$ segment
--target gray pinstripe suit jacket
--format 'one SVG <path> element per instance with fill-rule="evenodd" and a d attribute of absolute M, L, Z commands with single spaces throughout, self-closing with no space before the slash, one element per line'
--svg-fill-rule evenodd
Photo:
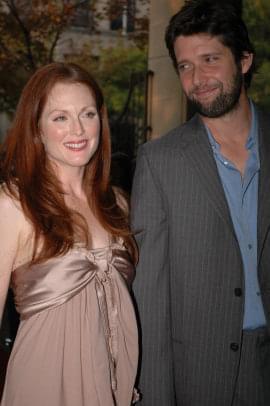
<path fill-rule="evenodd" d="M 190 121 L 161 138 L 143 145 L 139 151 L 132 195 L 132 222 L 140 252 L 140 258 L 134 285 L 142 332 L 142 357 L 140 382 L 139 386 L 143 394 L 142 406 L 231 406 L 239 359 L 243 314 L 243 296 L 239 295 L 244 288 L 244 282 L 241 256 L 223 189 L 205 130 L 199 117 L 195 115 Z M 267 320 L 270 326 L 270 119 L 259 112 L 259 134 L 261 167 L 259 185 L 258 230 L 258 255 L 259 277 Z"/>

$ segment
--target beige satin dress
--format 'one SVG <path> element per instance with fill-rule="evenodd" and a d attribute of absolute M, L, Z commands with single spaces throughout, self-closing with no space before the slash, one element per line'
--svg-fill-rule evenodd
<path fill-rule="evenodd" d="M 50 259 L 44 263 L 31 266 L 23 265 L 14 271 L 12 281 L 17 309 L 21 317 L 21 321 L 9 363 L 1 406 L 128 406 L 132 403 L 138 356 L 138 341 L 136 321 L 133 307 L 127 286 L 127 280 L 133 273 L 133 268 L 126 250 L 121 244 L 116 243 L 106 248 L 89 250 L 79 245 L 63 256 Z"/>

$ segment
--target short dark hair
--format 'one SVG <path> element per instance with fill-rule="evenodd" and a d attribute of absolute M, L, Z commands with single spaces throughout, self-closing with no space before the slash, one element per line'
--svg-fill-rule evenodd
<path fill-rule="evenodd" d="M 237 64 L 239 64 L 245 53 L 250 53 L 254 54 L 254 49 L 250 41 L 247 28 L 242 19 L 238 8 L 229 3 L 224 4 L 220 1 L 202 0 L 186 0 L 184 6 L 172 17 L 166 30 L 165 39 L 166 44 L 176 69 L 177 63 L 174 48 L 175 41 L 180 35 L 187 36 L 201 33 L 205 33 L 211 36 L 217 36 L 223 44 L 231 50 Z M 254 58 L 252 64 L 249 70 L 244 76 L 245 88 L 249 87 L 255 68 L 255 63 Z"/>

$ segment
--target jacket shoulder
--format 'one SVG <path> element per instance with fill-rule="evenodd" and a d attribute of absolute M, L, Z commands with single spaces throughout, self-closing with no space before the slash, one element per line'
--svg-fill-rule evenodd
<path fill-rule="evenodd" d="M 159 138 L 151 140 L 140 146 L 139 151 L 140 153 L 153 154 L 164 153 L 167 151 L 172 151 L 176 148 L 184 147 L 186 143 L 190 141 L 190 139 L 197 131 L 202 129 L 202 125 L 199 117 L 196 115 L 188 121 L 178 126 Z"/>

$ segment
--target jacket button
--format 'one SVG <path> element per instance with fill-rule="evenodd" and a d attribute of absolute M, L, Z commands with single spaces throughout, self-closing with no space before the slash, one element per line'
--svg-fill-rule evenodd
<path fill-rule="evenodd" d="M 240 288 L 235 288 L 234 290 L 235 296 L 239 297 L 242 296 L 242 289 Z"/>
<path fill-rule="evenodd" d="M 240 346 L 236 343 L 231 343 L 230 346 L 231 350 L 235 352 L 238 351 L 239 347 Z"/>

